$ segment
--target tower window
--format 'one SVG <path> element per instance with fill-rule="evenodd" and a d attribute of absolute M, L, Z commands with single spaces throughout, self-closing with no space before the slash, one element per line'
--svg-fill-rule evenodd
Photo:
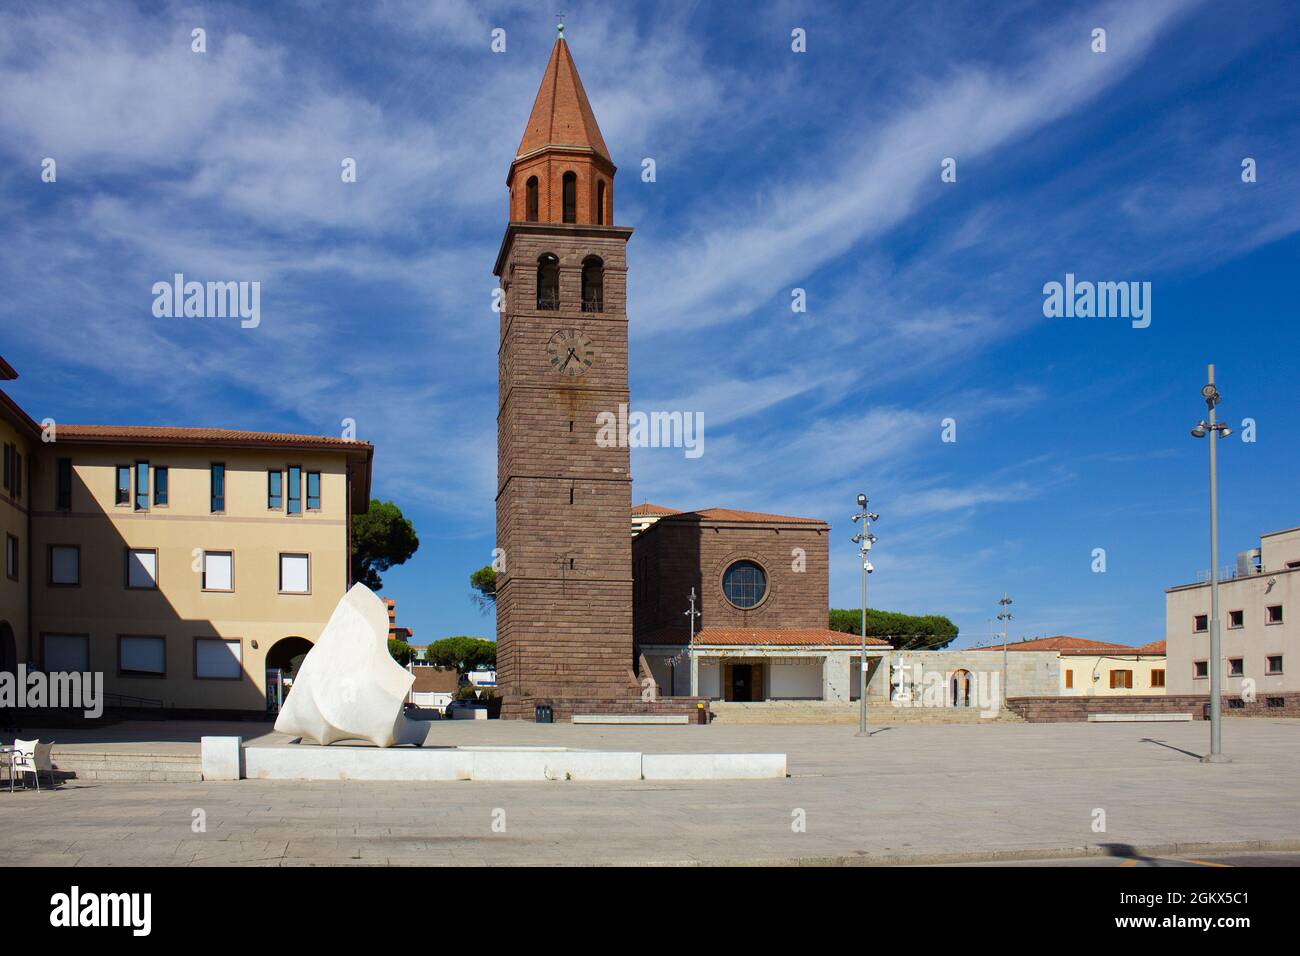
<path fill-rule="evenodd" d="M 538 197 L 538 180 L 536 176 L 528 178 L 526 185 L 526 221 L 533 222 L 537 222 L 539 214 Z"/>
<path fill-rule="evenodd" d="M 576 173 L 567 171 L 562 178 L 563 206 L 563 223 L 576 223 Z"/>
<path fill-rule="evenodd" d="M 584 260 L 582 272 L 582 312 L 604 312 L 603 295 L 603 263 L 598 257 L 592 256 Z"/>
<path fill-rule="evenodd" d="M 596 224 L 600 225 L 605 225 L 606 189 L 606 185 L 603 180 L 598 183 L 597 190 Z"/>
<path fill-rule="evenodd" d="M 545 254 L 539 257 L 537 277 L 537 310 L 559 310 L 559 260 L 554 254 Z"/>

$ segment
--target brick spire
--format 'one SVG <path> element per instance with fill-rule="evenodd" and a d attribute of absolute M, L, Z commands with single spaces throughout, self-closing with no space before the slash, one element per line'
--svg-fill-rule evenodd
<path fill-rule="evenodd" d="M 613 179 L 616 171 L 561 29 L 548 60 L 523 136 L 506 180 L 510 193 L 510 221 L 602 226 L 613 224 Z"/>
<path fill-rule="evenodd" d="M 516 161 L 537 150 L 550 146 L 589 149 L 608 161 L 612 161 L 600 131 L 572 57 L 561 32 L 555 41 L 516 157 Z"/>

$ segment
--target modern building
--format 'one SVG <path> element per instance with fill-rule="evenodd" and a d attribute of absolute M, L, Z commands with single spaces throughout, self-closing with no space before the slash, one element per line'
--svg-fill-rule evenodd
<path fill-rule="evenodd" d="M 39 425 L 0 389 L 0 431 L 4 442 L 5 482 L 0 504 L 6 536 L 6 575 L 0 587 L 0 664 L 11 670 L 20 662 L 47 671 L 102 671 L 111 702 L 202 710 L 265 711 L 276 691 L 266 678 L 311 647 L 350 582 L 350 516 L 367 510 L 373 449 L 368 442 L 329 437 L 201 428 Z M 6 363 L 4 377 L 17 377 Z"/>
<path fill-rule="evenodd" d="M 1220 582 L 1220 623 L 1223 695 L 1239 700 L 1252 696 L 1262 699 L 1300 692 L 1300 627 L 1294 619 L 1300 604 L 1300 527 L 1262 534 L 1259 548 L 1240 554 L 1235 572 Z M 1207 580 L 1166 589 L 1166 644 L 1168 652 L 1168 693 L 1173 694 L 1209 694 L 1209 634 L 1210 588 Z"/>

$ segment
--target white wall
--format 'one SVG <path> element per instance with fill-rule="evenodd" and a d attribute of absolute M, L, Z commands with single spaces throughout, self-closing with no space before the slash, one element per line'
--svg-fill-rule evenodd
<path fill-rule="evenodd" d="M 769 659 L 768 673 L 769 681 L 766 694 L 767 699 L 821 699 L 823 691 L 822 661 L 818 658 L 788 658 L 773 657 Z"/>

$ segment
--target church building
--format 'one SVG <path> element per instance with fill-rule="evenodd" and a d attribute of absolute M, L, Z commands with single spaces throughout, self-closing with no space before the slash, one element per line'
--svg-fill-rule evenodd
<path fill-rule="evenodd" d="M 828 525 L 820 520 L 719 509 L 684 513 L 648 506 L 632 510 L 629 448 L 596 442 L 598 416 L 629 402 L 628 316 L 626 309 L 627 246 L 634 230 L 615 223 L 615 168 L 560 28 L 507 180 L 509 220 L 494 269 L 503 292 L 500 322 L 496 537 L 503 564 L 497 578 L 497 677 L 506 718 L 531 719 L 539 705 L 550 706 L 557 720 L 579 713 L 699 713 L 702 698 L 761 700 L 773 697 L 846 700 L 855 695 L 859 638 L 828 629 Z M 869 640 L 873 676 L 889 646 L 883 641 Z"/>

